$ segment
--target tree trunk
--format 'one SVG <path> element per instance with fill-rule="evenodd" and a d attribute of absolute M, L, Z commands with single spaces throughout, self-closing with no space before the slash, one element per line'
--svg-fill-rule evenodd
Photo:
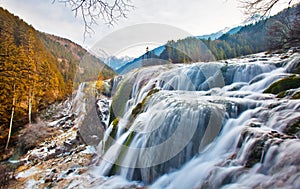
<path fill-rule="evenodd" d="M 32 100 L 31 95 L 32 97 L 31 93 L 31 89 L 29 87 L 28 101 L 28 120 L 29 126 L 31 124 L 31 120 L 32 108 Z"/>
<path fill-rule="evenodd" d="M 7 150 L 8 148 L 9 143 L 11 136 L 13 122 L 15 107 L 15 100 L 16 102 L 15 95 L 15 89 L 16 87 L 14 83 L 13 90 L 13 99 L 12 110 L 10 122 L 9 131 L 7 142 L 5 149 Z"/>

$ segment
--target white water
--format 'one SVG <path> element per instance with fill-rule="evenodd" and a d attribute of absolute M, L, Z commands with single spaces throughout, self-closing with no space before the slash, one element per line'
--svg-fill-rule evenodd
<path fill-rule="evenodd" d="M 113 130 L 112 125 L 108 128 L 105 137 L 100 146 L 101 156 L 100 165 L 93 167 L 93 172 L 97 175 L 118 175 L 129 180 L 136 180 L 142 183 L 151 184 L 149 188 L 253 188 L 257 187 L 268 188 L 300 188 L 300 140 L 284 134 L 286 127 L 300 118 L 300 100 L 278 99 L 274 95 L 262 93 L 270 84 L 281 78 L 288 76 L 288 72 L 299 59 L 299 54 L 294 54 L 289 60 L 281 61 L 278 55 L 263 61 L 249 62 L 253 57 L 258 59 L 263 55 L 258 55 L 240 60 L 234 59 L 227 65 L 223 63 L 199 63 L 191 65 L 169 65 L 150 67 L 126 75 L 123 81 L 128 83 L 132 80 L 130 93 L 122 96 L 126 104 L 120 119 L 113 143 L 107 143 Z M 160 91 L 151 95 L 147 94 L 154 87 Z M 93 186 L 101 188 L 101 184 Z M 137 115 L 132 114 L 138 109 Z"/>

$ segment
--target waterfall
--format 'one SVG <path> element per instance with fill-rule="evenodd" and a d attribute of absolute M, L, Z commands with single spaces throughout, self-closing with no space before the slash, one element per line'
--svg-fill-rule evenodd
<path fill-rule="evenodd" d="M 82 117 L 79 115 L 85 112 L 85 107 L 84 90 L 85 86 L 86 88 L 86 83 L 81 83 L 78 88 L 77 91 L 74 96 L 72 100 L 72 107 L 71 112 L 73 112 L 80 117 Z"/>
<path fill-rule="evenodd" d="M 118 81 L 111 109 L 115 116 L 105 134 L 104 138 L 99 145 L 100 157 L 98 163 L 93 167 L 93 171 L 98 175 L 110 176 L 117 175 L 130 181 L 137 181 L 152 188 L 251 188 L 260 187 L 264 188 L 281 187 L 280 183 L 286 183 L 285 188 L 300 188 L 300 142 L 297 136 L 289 134 L 288 128 L 300 118 L 300 100 L 278 99 L 275 95 L 261 93 L 268 87 L 277 80 L 291 75 L 291 70 L 295 68 L 299 55 L 295 54 L 285 61 L 274 55 L 263 61 L 259 61 L 260 54 L 254 63 L 249 57 L 242 59 L 234 59 L 229 63 L 214 62 L 208 63 L 197 63 L 189 65 L 165 65 L 148 67 L 133 71 L 122 77 L 122 81 Z"/>

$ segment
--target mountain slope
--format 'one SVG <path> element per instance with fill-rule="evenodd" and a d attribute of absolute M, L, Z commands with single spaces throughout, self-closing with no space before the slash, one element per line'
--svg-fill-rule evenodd
<path fill-rule="evenodd" d="M 127 56 L 121 57 L 111 56 L 107 58 L 98 58 L 102 61 L 107 65 L 114 70 L 117 70 L 118 69 L 127 63 L 133 60 L 134 58 Z"/>
<path fill-rule="evenodd" d="M 56 101 L 60 101 L 72 94 L 73 82 L 78 83 L 87 80 L 96 79 L 100 73 L 104 79 L 115 75 L 114 71 L 107 66 L 78 45 L 69 40 L 36 31 L 34 28 L 26 23 L 20 18 L 13 15 L 6 10 L 0 7 L 0 90 L 0 152 L 4 149 L 5 143 L 7 139 L 10 122 L 14 133 L 18 130 L 19 126 L 23 126 L 30 121 L 34 121 L 37 113 Z M 13 135 L 12 141 L 13 143 L 15 138 Z"/>
<path fill-rule="evenodd" d="M 98 79 L 97 78 L 100 73 L 104 78 L 109 78 L 115 75 L 114 71 L 102 61 L 97 58 L 91 54 L 85 49 L 79 45 L 67 39 L 52 35 L 40 32 L 39 36 L 44 45 L 57 59 L 59 69 L 62 74 L 67 82 L 74 82 L 79 83 L 85 81 Z"/>
<path fill-rule="evenodd" d="M 163 46 L 159 47 L 160 48 L 164 47 L 163 51 L 158 54 L 153 51 L 150 51 L 151 57 L 145 54 L 133 60 L 116 71 L 119 73 L 123 73 L 135 68 L 141 67 L 140 61 L 146 57 L 151 58 L 157 58 L 155 59 L 175 63 L 188 63 L 201 61 L 206 62 L 216 60 L 222 60 L 260 52 L 274 49 L 287 48 L 300 45 L 300 40 L 299 36 L 300 28 L 299 24 L 300 22 L 300 5 L 298 5 L 285 10 L 270 18 L 263 18 L 263 20 L 257 21 L 262 17 L 256 15 L 243 23 L 244 24 L 249 24 L 245 26 L 238 26 L 231 29 L 227 28 L 218 32 L 208 35 L 199 36 L 182 39 L 176 41 L 172 40 Z"/>
<path fill-rule="evenodd" d="M 230 31 L 232 29 L 228 27 L 227 27 L 225 28 L 224 29 L 214 33 L 206 35 L 196 36 L 197 39 L 208 39 L 210 38 L 212 40 L 218 39 L 220 37 L 224 34 Z"/>
<path fill-rule="evenodd" d="M 269 18 L 261 20 L 258 22 L 256 17 L 248 21 L 250 24 L 240 28 L 235 28 L 224 34 L 216 40 L 208 39 L 200 39 L 207 47 L 205 50 L 209 49 L 213 55 L 215 59 L 219 60 L 224 59 L 232 58 L 264 51 L 291 47 L 300 45 L 299 35 L 300 29 L 299 22 L 300 24 L 300 4 L 282 11 L 276 15 Z M 200 61 L 206 62 L 207 60 L 206 56 L 207 52 L 199 52 L 199 47 L 190 47 L 191 39 L 186 39 L 184 40 L 179 40 L 175 43 L 170 42 L 167 44 L 173 48 L 171 49 L 177 49 L 171 51 L 165 52 L 168 56 L 159 58 L 176 60 L 178 62 L 183 62 L 184 58 L 178 59 L 179 50 L 186 54 L 187 57 L 192 57 L 191 62 Z M 197 39 L 194 38 L 192 43 L 196 43 Z"/>

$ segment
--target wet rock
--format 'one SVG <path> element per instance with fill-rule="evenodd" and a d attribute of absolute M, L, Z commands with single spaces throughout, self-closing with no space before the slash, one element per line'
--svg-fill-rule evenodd
<path fill-rule="evenodd" d="M 47 175 L 45 179 L 45 183 L 48 183 L 53 181 L 54 175 L 55 173 L 51 171 L 49 175 Z"/>
<path fill-rule="evenodd" d="M 56 142 L 54 140 L 49 147 L 48 145 L 48 150 L 51 150 L 56 148 L 57 146 Z"/>
<path fill-rule="evenodd" d="M 283 132 L 287 134 L 295 137 L 300 138 L 300 120 L 298 117 L 298 120 L 296 120 L 292 123 L 287 126 L 284 130 Z"/>
<path fill-rule="evenodd" d="M 260 139 L 256 141 L 253 146 L 254 147 L 250 153 L 249 154 L 247 160 L 246 158 L 245 166 L 248 168 L 252 167 L 255 164 L 261 161 L 263 152 L 264 151 L 265 143 L 264 139 Z"/>
<path fill-rule="evenodd" d="M 43 148 L 38 151 L 40 152 L 44 152 L 45 149 Z"/>
<path fill-rule="evenodd" d="M 67 163 L 72 161 L 72 158 L 70 157 L 66 159 L 63 163 Z"/>
<path fill-rule="evenodd" d="M 253 122 L 252 123 L 251 122 L 249 126 L 252 127 L 261 127 L 261 123 L 257 123 Z"/>
<path fill-rule="evenodd" d="M 57 147 L 56 149 L 55 147 L 55 155 L 58 155 L 63 153 L 64 151 L 65 150 L 61 147 Z"/>
<path fill-rule="evenodd" d="M 69 141 L 64 141 L 64 143 L 63 143 L 65 147 L 69 148 L 73 146 L 73 144 Z"/>
<path fill-rule="evenodd" d="M 270 148 L 270 147 L 274 146 L 278 146 L 286 140 L 284 139 L 292 139 L 293 137 L 279 132 L 274 130 L 266 131 L 258 129 L 260 128 L 253 127 L 249 127 L 242 132 L 240 140 L 238 144 L 238 147 L 242 149 L 242 148 L 249 149 L 247 153 L 246 152 L 247 156 L 241 161 L 243 161 L 246 168 L 250 168 L 254 166 L 255 164 L 263 161 L 264 160 L 264 156 Z M 246 145 L 250 145 L 251 146 L 246 147 Z"/>
<path fill-rule="evenodd" d="M 81 168 L 77 170 L 77 173 L 80 175 L 84 173 L 89 169 L 86 168 Z"/>
<path fill-rule="evenodd" d="M 68 175 L 74 172 L 76 170 L 74 169 L 68 169 L 66 173 L 66 175 Z"/>

